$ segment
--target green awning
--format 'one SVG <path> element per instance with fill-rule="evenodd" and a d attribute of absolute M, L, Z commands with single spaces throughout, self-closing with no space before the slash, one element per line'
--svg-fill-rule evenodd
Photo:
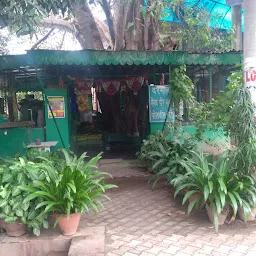
<path fill-rule="evenodd" d="M 243 56 L 241 52 L 234 52 L 234 51 L 222 53 L 191 53 L 179 51 L 174 51 L 170 52 L 164 51 L 102 51 L 93 50 L 73 51 L 39 50 L 32 50 L 23 55 L 12 55 L 0 56 L 0 70 L 18 68 L 26 66 L 37 67 L 51 65 L 70 65 L 74 66 L 79 65 L 83 66 L 92 65 L 179 65 L 183 64 L 190 65 L 232 65 L 241 64 Z"/>

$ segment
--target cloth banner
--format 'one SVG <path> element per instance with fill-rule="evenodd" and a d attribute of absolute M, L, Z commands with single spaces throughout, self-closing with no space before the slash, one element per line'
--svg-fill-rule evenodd
<path fill-rule="evenodd" d="M 107 94 L 111 96 L 112 96 L 119 91 L 120 87 L 121 81 L 117 81 L 118 80 L 114 81 L 102 81 L 102 86 Z"/>

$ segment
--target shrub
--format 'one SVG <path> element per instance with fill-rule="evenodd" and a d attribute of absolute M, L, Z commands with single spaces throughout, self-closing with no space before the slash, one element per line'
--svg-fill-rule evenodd
<path fill-rule="evenodd" d="M 176 178 L 171 182 L 176 186 L 175 197 L 183 190 L 187 188 L 188 192 L 184 196 L 182 204 L 185 204 L 189 197 L 195 194 L 199 194 L 199 197 L 189 203 L 188 208 L 188 212 L 189 214 L 196 205 L 205 203 L 212 209 L 215 229 L 218 230 L 218 217 L 227 206 L 231 207 L 233 211 L 233 215 L 236 216 L 237 212 L 239 206 L 243 208 L 246 214 L 250 213 L 251 210 L 250 203 L 253 199 L 254 203 L 256 199 L 255 179 L 248 175 L 240 175 L 233 170 L 233 159 L 229 159 L 229 152 L 227 151 L 220 155 L 218 159 L 214 159 L 211 155 L 205 156 L 201 150 L 199 153 L 195 152 L 193 153 L 194 157 L 182 162 L 182 164 L 186 169 L 186 174 L 184 174 L 182 178 Z M 243 196 L 250 194 L 250 199 Z"/>
<path fill-rule="evenodd" d="M 37 198 L 42 201 L 36 205 L 35 210 L 40 209 L 42 214 L 52 213 L 65 214 L 69 216 L 71 213 L 84 212 L 92 209 L 97 212 L 99 206 L 103 207 L 102 198 L 110 199 L 104 194 L 106 190 L 117 186 L 110 184 L 105 184 L 105 177 L 110 175 L 106 173 L 98 171 L 97 164 L 101 157 L 101 153 L 87 162 L 84 161 L 86 157 L 86 152 L 78 158 L 74 155 L 69 153 L 65 150 L 62 151 L 65 157 L 65 164 L 63 169 L 58 169 L 52 165 L 50 161 L 44 163 L 45 169 L 47 176 L 45 181 L 38 180 L 34 180 L 32 184 L 22 185 L 21 189 L 30 193 L 24 201 L 29 202 Z"/>

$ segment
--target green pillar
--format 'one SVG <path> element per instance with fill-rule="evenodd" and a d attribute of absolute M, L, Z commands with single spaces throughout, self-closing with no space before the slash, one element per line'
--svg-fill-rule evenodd
<path fill-rule="evenodd" d="M 212 67 L 209 67 L 209 76 L 210 90 L 210 102 L 212 102 L 213 96 L 213 72 Z"/>
<path fill-rule="evenodd" d="M 69 128 L 70 130 L 69 121 L 69 111 L 68 98 L 67 89 L 45 89 L 45 108 L 46 130 L 46 141 L 58 141 L 57 147 L 52 147 L 53 151 L 61 148 L 69 148 L 70 144 L 70 137 Z M 48 103 L 51 105 L 51 108 L 54 115 L 53 119 Z"/>
<path fill-rule="evenodd" d="M 169 67 L 169 78 L 168 85 L 171 79 L 172 66 L 170 64 Z"/>

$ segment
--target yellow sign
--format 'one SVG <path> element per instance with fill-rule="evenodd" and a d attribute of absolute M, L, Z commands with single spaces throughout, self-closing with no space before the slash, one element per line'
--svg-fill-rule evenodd
<path fill-rule="evenodd" d="M 65 116 L 65 106 L 64 97 L 60 96 L 49 96 L 48 99 L 48 104 L 49 102 L 48 109 L 48 118 L 52 118 L 52 114 L 53 114 L 55 118 L 64 118 Z M 51 107 L 51 109 L 49 108 Z M 52 109 L 52 113 L 51 111 Z M 50 107 L 49 106 L 50 104 Z"/>

